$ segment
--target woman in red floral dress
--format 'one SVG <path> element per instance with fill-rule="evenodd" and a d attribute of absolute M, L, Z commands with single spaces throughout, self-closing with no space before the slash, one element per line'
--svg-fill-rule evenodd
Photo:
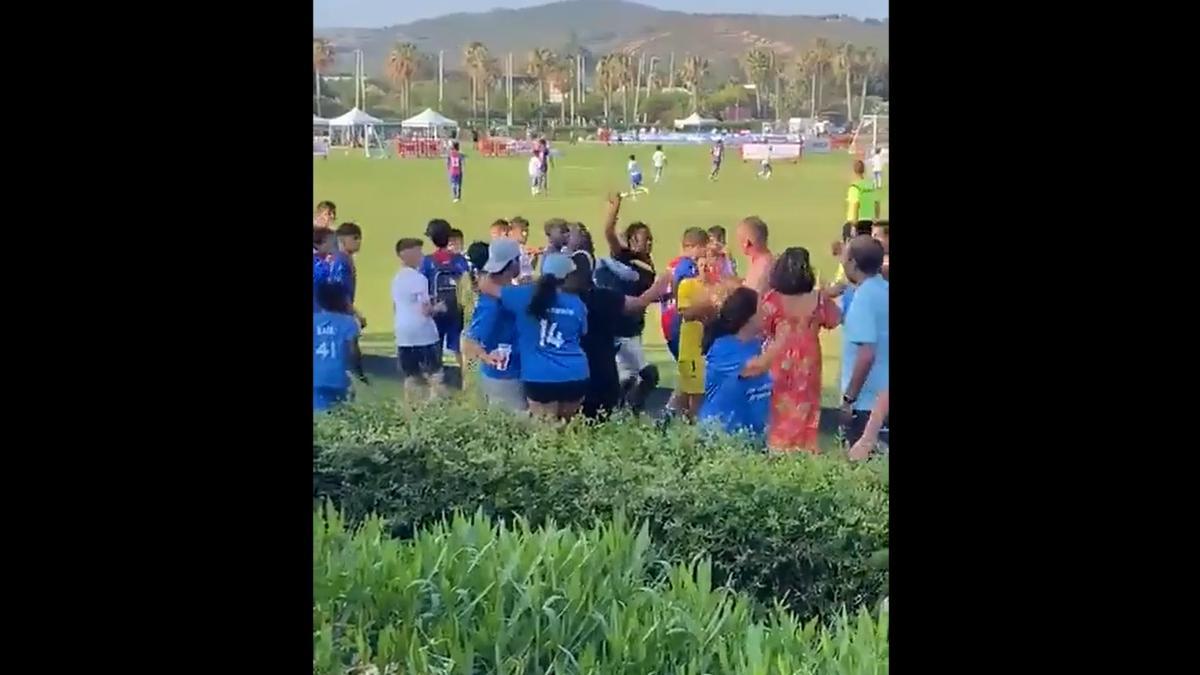
<path fill-rule="evenodd" d="M 815 290 L 816 281 L 807 250 L 800 246 L 786 249 L 775 263 L 770 276 L 770 290 L 764 295 L 760 308 L 766 338 L 785 340 L 783 352 L 771 369 L 773 384 L 771 407 L 767 433 L 767 446 L 770 450 L 787 452 L 801 450 L 815 454 L 819 452 L 818 442 L 822 384 L 822 356 L 819 335 L 821 329 L 832 329 L 841 322 L 841 312 L 836 302 Z"/>

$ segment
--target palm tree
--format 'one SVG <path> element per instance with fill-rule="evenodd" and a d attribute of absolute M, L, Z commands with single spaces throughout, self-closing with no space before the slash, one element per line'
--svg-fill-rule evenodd
<path fill-rule="evenodd" d="M 321 93 L 320 89 L 321 81 L 321 75 L 333 64 L 334 58 L 334 51 L 333 46 L 327 39 L 321 38 L 313 38 L 313 65 L 315 77 L 316 93 L 316 113 L 319 117 L 321 113 Z"/>
<path fill-rule="evenodd" d="M 854 73 L 858 68 L 858 52 L 851 43 L 847 42 L 839 47 L 836 52 L 836 58 L 833 63 L 834 72 L 844 77 L 846 93 L 847 124 L 853 120 L 852 95 L 852 80 Z"/>
<path fill-rule="evenodd" d="M 773 54 L 769 51 L 755 46 L 746 54 L 743 61 L 743 67 L 750 83 L 755 85 L 756 108 L 758 116 L 762 116 L 762 109 L 761 90 L 767 81 L 772 68 Z"/>
<path fill-rule="evenodd" d="M 799 78 L 807 80 L 809 84 L 809 95 L 810 99 L 809 116 L 815 119 L 817 112 L 817 102 L 816 98 L 818 65 L 819 57 L 815 50 L 809 50 L 802 55 L 796 62 L 794 66 L 797 74 Z"/>
<path fill-rule="evenodd" d="M 566 122 L 566 116 L 567 96 L 575 96 L 573 87 L 575 78 L 574 59 L 567 59 L 555 59 L 548 69 L 547 78 L 553 88 L 557 89 L 560 94 L 560 123 L 565 126 Z"/>
<path fill-rule="evenodd" d="M 464 65 L 471 80 L 472 88 L 472 118 L 476 118 L 478 114 L 478 102 L 481 80 L 485 73 L 489 56 L 486 46 L 477 40 L 466 46 L 464 52 Z"/>
<path fill-rule="evenodd" d="M 409 112 L 411 84 L 419 64 L 421 57 L 415 44 L 407 42 L 395 44 L 388 55 L 384 70 L 391 84 L 399 90 L 402 109 L 406 116 Z"/>
<path fill-rule="evenodd" d="M 862 80 L 862 85 L 860 101 L 859 120 L 861 121 L 865 113 L 865 106 L 867 94 L 867 84 L 870 79 L 877 71 L 879 64 L 878 54 L 875 48 L 871 47 L 867 47 L 859 52 L 857 62 Z"/>
<path fill-rule="evenodd" d="M 825 38 L 817 38 L 814 42 L 814 46 L 810 53 L 815 68 L 814 75 L 814 84 L 815 88 L 814 97 L 814 110 L 813 115 L 816 116 L 817 110 L 821 105 L 821 96 L 823 87 L 824 73 L 824 66 L 832 61 L 834 52 Z"/>
<path fill-rule="evenodd" d="M 679 74 L 681 79 L 692 94 L 693 111 L 698 113 L 699 88 L 709 69 L 709 62 L 702 57 L 689 55 L 685 59 L 681 70 Z"/>
<path fill-rule="evenodd" d="M 614 61 L 613 65 L 615 81 L 615 85 L 621 89 L 623 116 L 627 124 L 629 123 L 628 96 L 628 90 L 636 78 L 636 63 L 630 54 L 623 53 L 613 55 Z"/>
<path fill-rule="evenodd" d="M 483 91 L 485 123 L 485 128 L 490 126 L 490 90 L 494 83 L 498 81 L 500 72 L 497 60 L 488 56 L 484 60 L 480 67 L 479 74 L 479 79 Z"/>
<path fill-rule="evenodd" d="M 539 107 L 545 105 L 545 85 L 553 68 L 556 56 L 550 49 L 538 48 L 530 51 L 526 72 L 538 82 L 538 99 Z"/>
<path fill-rule="evenodd" d="M 618 85 L 620 78 L 620 66 L 618 55 L 610 54 L 601 57 L 597 61 L 596 67 L 597 83 L 603 93 L 604 113 L 606 119 L 610 118 L 611 97 Z"/>

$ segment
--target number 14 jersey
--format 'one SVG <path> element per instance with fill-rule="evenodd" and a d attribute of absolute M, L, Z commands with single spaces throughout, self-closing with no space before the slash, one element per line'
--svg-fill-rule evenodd
<path fill-rule="evenodd" d="M 533 316 L 528 311 L 535 289 L 534 284 L 506 287 L 501 290 L 500 305 L 516 318 L 521 377 L 522 381 L 542 383 L 571 382 L 589 379 L 588 361 L 581 345 L 581 338 L 587 331 L 587 308 L 578 296 L 559 290 L 544 319 Z"/>

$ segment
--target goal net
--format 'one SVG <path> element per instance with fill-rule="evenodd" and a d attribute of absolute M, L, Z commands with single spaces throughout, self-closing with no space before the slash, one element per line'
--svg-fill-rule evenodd
<path fill-rule="evenodd" d="M 883 148 L 886 155 L 889 146 L 888 125 L 889 115 L 865 115 L 855 130 L 849 149 L 851 153 L 861 156 L 873 152 L 875 148 Z"/>

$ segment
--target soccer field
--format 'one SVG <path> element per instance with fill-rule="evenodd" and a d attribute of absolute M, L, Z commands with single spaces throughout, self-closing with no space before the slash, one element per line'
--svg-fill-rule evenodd
<path fill-rule="evenodd" d="M 740 162 L 733 147 L 717 182 L 708 181 L 708 146 L 665 146 L 668 163 L 662 183 L 654 184 L 650 159 L 654 145 L 554 145 L 557 155 L 549 177 L 550 196 L 530 196 L 525 156 L 486 159 L 468 150 L 461 203 L 452 203 L 443 159 L 365 159 L 359 151 L 332 150 L 329 159 L 314 158 L 312 203 L 331 199 L 338 206 L 338 222 L 354 221 L 364 229 L 363 247 L 358 257 L 357 306 L 369 320 L 362 343 L 365 354 L 394 355 L 390 283 L 399 262 L 393 249 L 398 238 L 423 235 L 427 221 L 440 216 L 465 233 L 467 243 L 488 238 L 488 227 L 494 219 L 522 215 L 531 222 L 530 244 L 544 244 L 541 223 L 554 216 L 584 223 L 592 231 L 599 255 L 607 252 L 600 229 L 607 192 L 627 190 L 626 162 L 634 153 L 645 172 L 650 193 L 624 202 L 618 229 L 638 219 L 650 225 L 655 238 L 654 259 L 660 270 L 678 253 L 680 236 L 686 227 L 725 225 L 731 238 L 739 218 L 758 214 L 770 227 L 770 248 L 777 253 L 790 246 L 806 246 L 823 280 L 829 279 L 837 268 L 829 246 L 839 235 L 845 212 L 845 191 L 851 179 L 851 157 L 843 152 L 807 156 L 798 163 L 776 162 L 771 180 L 757 179 L 758 162 Z M 649 309 L 646 335 L 647 353 L 659 365 L 666 387 L 675 384 L 674 364 L 666 350 L 659 326 L 657 307 Z M 840 329 L 823 336 L 825 402 L 836 403 L 840 347 Z M 888 190 L 885 186 L 881 213 L 888 217 Z M 730 243 L 741 272 L 747 263 Z"/>

